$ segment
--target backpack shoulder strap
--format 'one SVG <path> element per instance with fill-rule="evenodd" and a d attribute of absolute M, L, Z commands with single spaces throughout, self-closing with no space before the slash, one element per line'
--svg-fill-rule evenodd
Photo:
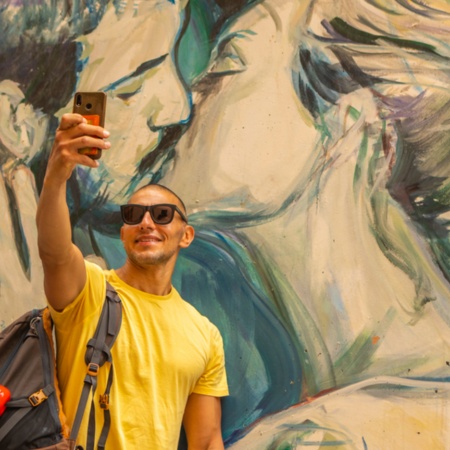
<path fill-rule="evenodd" d="M 71 441 L 76 442 L 79 430 L 89 396 L 92 390 L 91 410 L 89 419 L 88 440 L 87 449 L 93 449 L 95 436 L 95 417 L 94 394 L 96 389 L 98 372 L 105 362 L 111 363 L 107 386 L 105 393 L 100 396 L 100 406 L 104 410 L 105 418 L 104 425 L 99 443 L 99 447 L 104 444 L 110 427 L 109 400 L 109 393 L 113 377 L 113 371 L 111 349 L 116 339 L 120 329 L 122 318 L 122 307 L 120 298 L 114 288 L 106 281 L 106 296 L 98 324 L 93 338 L 88 341 L 85 357 L 85 361 L 87 366 L 87 371 L 75 418 L 72 427 L 70 438 Z"/>

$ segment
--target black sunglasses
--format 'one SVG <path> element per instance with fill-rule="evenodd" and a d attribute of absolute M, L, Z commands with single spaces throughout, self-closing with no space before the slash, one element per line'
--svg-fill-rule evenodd
<path fill-rule="evenodd" d="M 188 221 L 184 213 L 174 204 L 158 204 L 149 206 L 137 204 L 120 205 L 122 219 L 124 223 L 131 225 L 139 224 L 143 219 L 146 212 L 149 211 L 151 218 L 155 224 L 163 225 L 168 224 L 173 220 L 175 211 L 179 214 L 182 220 L 187 223 Z"/>

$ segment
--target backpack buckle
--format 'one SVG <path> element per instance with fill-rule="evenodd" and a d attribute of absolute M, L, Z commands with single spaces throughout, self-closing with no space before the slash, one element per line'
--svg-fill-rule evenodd
<path fill-rule="evenodd" d="M 48 397 L 42 389 L 41 390 L 36 392 L 32 394 L 28 397 L 28 400 L 33 408 L 37 406 L 49 398 Z"/>
<path fill-rule="evenodd" d="M 99 365 L 95 363 L 89 363 L 87 370 L 87 374 L 91 376 L 97 376 L 99 369 Z"/>

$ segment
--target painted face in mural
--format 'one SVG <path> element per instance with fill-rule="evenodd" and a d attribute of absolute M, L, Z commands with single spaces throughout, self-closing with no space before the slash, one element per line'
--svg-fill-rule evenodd
<path fill-rule="evenodd" d="M 208 72 L 197 88 L 196 113 L 188 130 L 177 146 L 178 154 L 173 170 L 167 173 L 164 181 L 176 189 L 181 189 L 191 208 L 216 209 L 247 213 L 259 212 L 278 207 L 294 188 L 304 168 L 317 134 L 312 119 L 295 92 L 292 80 L 292 67 L 295 62 L 299 36 L 294 31 L 301 26 L 308 2 L 286 1 L 265 1 L 252 8 L 234 22 L 221 34 Z M 207 92 L 207 96 L 203 99 L 199 92 Z"/>
<path fill-rule="evenodd" d="M 306 342 L 310 343 L 307 365 L 314 366 L 315 373 L 306 383 L 324 389 L 335 376 L 338 383 L 346 384 L 361 376 L 361 372 L 399 374 L 408 366 L 408 374 L 443 373 L 442 348 L 448 348 L 448 283 L 426 250 L 428 245 L 403 211 L 390 196 L 388 189 L 390 163 L 395 140 L 388 126 L 379 115 L 378 104 L 370 89 L 361 89 L 340 97 L 314 128 L 313 121 L 299 100 L 292 81 L 299 41 L 307 45 L 311 35 L 301 35 L 301 30 L 309 30 L 311 23 L 330 32 L 322 23 L 320 14 L 306 23 L 306 4 L 281 0 L 260 2 L 222 33 L 208 74 L 198 86 L 194 120 L 178 146 L 179 156 L 163 181 L 182 193 L 192 209 L 207 209 L 209 214 L 197 216 L 205 221 L 215 212 L 220 221 L 220 214 L 234 215 L 230 227 L 240 223 L 234 218 L 248 214 L 254 226 L 240 230 L 239 235 L 245 235 L 265 261 L 270 261 L 279 279 L 280 295 Z M 366 366 L 356 368 L 354 348 L 365 339 L 359 356 Z M 304 338 L 309 319 L 320 332 Z M 298 201 L 283 209 L 281 204 L 296 192 Z M 259 220 L 264 213 L 272 214 L 271 221 Z M 314 364 L 310 354 L 320 355 Z M 416 130 L 423 136 L 422 128 L 430 128 L 428 124 Z M 311 316 L 303 322 L 306 309 Z M 424 157 L 421 165 L 431 163 Z M 293 301 L 292 291 L 299 296 Z M 378 53 L 377 69 L 381 64 Z"/>
<path fill-rule="evenodd" d="M 77 86 L 78 91 L 105 91 L 108 95 L 105 127 L 111 132 L 111 150 L 104 153 L 100 170 L 89 171 L 89 177 L 96 182 L 96 191 L 91 194 L 96 195 L 105 189 L 109 199 L 115 203 L 123 203 L 128 191 L 130 179 L 136 173 L 136 168 L 144 156 L 158 145 L 162 128 L 188 120 L 190 112 L 190 100 L 176 69 L 173 52 L 184 18 L 184 11 L 187 1 L 148 0 L 137 2 L 128 1 L 119 12 L 110 4 L 98 27 L 90 34 L 79 40 L 83 45 L 82 60 L 87 60 Z M 80 168 L 78 172 L 80 177 L 86 177 L 86 169 Z M 71 110 L 71 103 L 63 111 Z"/>

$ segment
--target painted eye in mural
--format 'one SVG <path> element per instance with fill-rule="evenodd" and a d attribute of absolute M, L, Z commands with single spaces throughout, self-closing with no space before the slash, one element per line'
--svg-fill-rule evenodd
<path fill-rule="evenodd" d="M 138 79 L 130 79 L 128 83 L 124 83 L 113 90 L 113 96 L 125 101 L 129 100 L 141 91 L 143 81 L 140 76 Z"/>
<path fill-rule="evenodd" d="M 223 76 L 246 71 L 246 61 L 242 50 L 239 45 L 240 40 L 247 38 L 246 34 L 252 34 L 249 32 L 238 32 L 240 33 L 235 33 L 229 36 L 224 40 L 220 42 L 213 53 L 212 62 L 208 70 L 208 74 L 215 76 Z"/>
<path fill-rule="evenodd" d="M 130 74 L 115 81 L 103 89 L 103 91 L 112 93 L 112 95 L 121 99 L 121 100 L 128 101 L 134 96 L 140 92 L 145 81 L 153 76 L 154 73 L 166 58 L 167 54 L 160 57 L 142 64 L 134 71 Z"/>

